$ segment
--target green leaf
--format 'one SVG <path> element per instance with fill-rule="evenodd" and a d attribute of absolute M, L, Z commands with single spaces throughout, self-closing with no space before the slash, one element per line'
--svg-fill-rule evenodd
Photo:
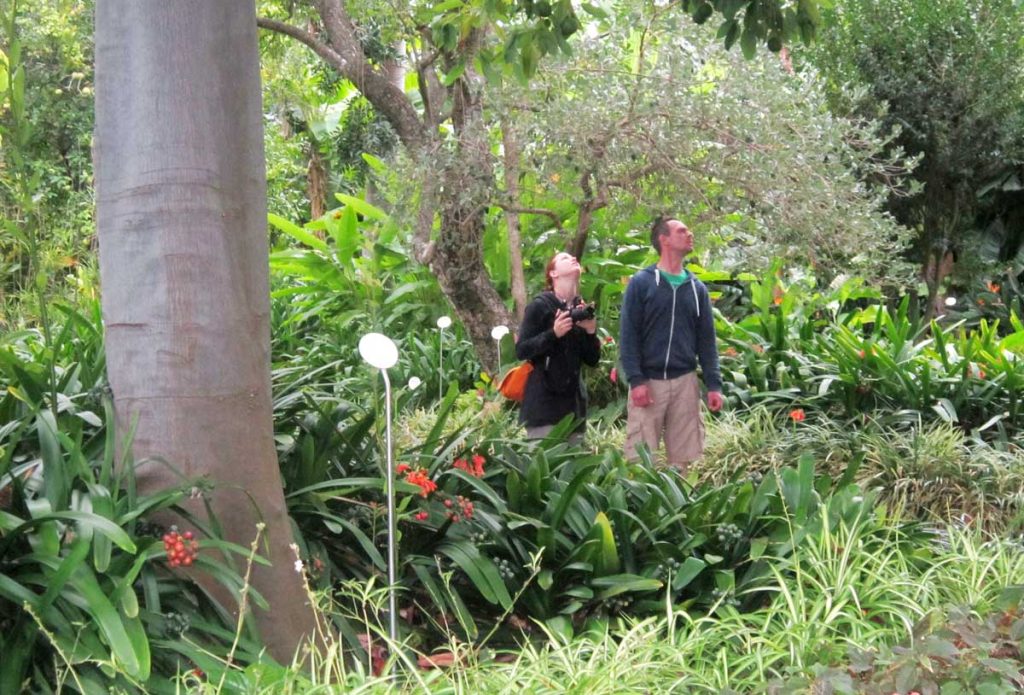
<path fill-rule="evenodd" d="M 698 558 L 690 556 L 683 562 L 678 571 L 672 578 L 672 590 L 677 591 L 688 585 L 704 570 L 707 565 L 704 561 Z"/>
<path fill-rule="evenodd" d="M 749 26 L 744 28 L 740 40 L 740 44 L 742 52 L 745 58 L 750 59 L 754 58 L 756 54 L 757 44 L 758 39 L 754 30 Z"/>
<path fill-rule="evenodd" d="M 461 62 L 453 67 L 449 72 L 445 73 L 441 79 L 441 83 L 445 86 L 451 86 L 463 75 L 466 66 L 464 62 Z"/>
<path fill-rule="evenodd" d="M 641 592 L 657 590 L 664 586 L 660 580 L 629 574 L 621 574 L 596 578 L 591 581 L 592 586 L 600 590 L 597 595 L 598 600 L 604 600 L 623 593 L 632 592 Z"/>
<path fill-rule="evenodd" d="M 70 483 L 64 462 L 57 434 L 57 428 L 55 419 L 51 410 L 41 410 L 36 419 L 36 426 L 44 472 L 43 476 L 46 496 L 50 503 L 52 509 L 63 509 L 67 507 L 70 490 Z"/>
<path fill-rule="evenodd" d="M 545 621 L 545 625 L 552 635 L 561 639 L 567 643 L 573 639 L 574 631 L 571 620 L 564 616 L 555 616 Z"/>
<path fill-rule="evenodd" d="M 476 547 L 467 541 L 460 541 L 453 543 L 443 543 L 438 548 L 438 552 L 447 556 L 463 570 L 480 593 L 489 603 L 501 605 L 506 611 L 512 607 L 512 599 L 493 562 L 488 558 L 481 555 Z"/>
<path fill-rule="evenodd" d="M 592 16 L 599 19 L 609 19 L 610 15 L 603 9 L 588 2 L 581 3 L 581 8 L 586 12 Z"/>
<path fill-rule="evenodd" d="M 620 561 L 613 531 L 609 520 L 603 512 L 598 512 L 595 518 L 593 526 L 587 536 L 587 540 L 597 540 L 596 550 L 590 558 L 593 562 L 596 576 L 612 574 L 619 571 Z"/>
<path fill-rule="evenodd" d="M 71 583 L 81 594 L 92 617 L 98 625 L 118 664 L 131 676 L 145 680 L 149 674 L 148 648 L 136 647 L 130 637 L 124 621 L 110 602 L 86 564 L 80 563 L 77 567 Z"/>
<path fill-rule="evenodd" d="M 303 229 L 297 225 L 273 213 L 268 213 L 268 219 L 269 223 L 280 231 L 284 233 L 311 248 L 324 252 L 328 251 L 328 246 L 324 241 L 313 234 Z"/>
<path fill-rule="evenodd" d="M 368 218 L 380 221 L 387 221 L 389 218 L 385 212 L 362 199 L 351 196 L 345 194 L 337 193 L 336 198 L 345 205 L 354 208 L 356 212 Z"/>

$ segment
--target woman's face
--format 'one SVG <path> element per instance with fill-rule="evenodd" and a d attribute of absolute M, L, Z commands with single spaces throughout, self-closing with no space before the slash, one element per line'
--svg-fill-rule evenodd
<path fill-rule="evenodd" d="M 581 268 L 576 258 L 569 253 L 563 252 L 555 256 L 551 272 L 552 279 L 564 276 L 580 276 Z"/>

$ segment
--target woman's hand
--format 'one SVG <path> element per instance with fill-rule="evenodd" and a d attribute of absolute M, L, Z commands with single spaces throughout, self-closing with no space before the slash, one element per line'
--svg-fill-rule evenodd
<path fill-rule="evenodd" d="M 592 335 L 596 334 L 597 326 L 597 322 L 596 318 L 579 321 L 577 325 L 586 331 L 586 333 Z"/>
<path fill-rule="evenodd" d="M 560 309 L 556 310 L 553 328 L 555 334 L 557 338 L 560 338 L 567 334 L 573 327 L 573 322 L 569 312 L 564 310 Z"/>

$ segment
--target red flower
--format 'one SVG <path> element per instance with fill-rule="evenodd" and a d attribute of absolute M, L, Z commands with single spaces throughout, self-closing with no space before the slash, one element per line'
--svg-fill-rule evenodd
<path fill-rule="evenodd" d="M 862 360 L 865 356 L 865 351 L 862 349 L 858 351 L 859 358 L 860 357 Z"/>
<path fill-rule="evenodd" d="M 613 367 L 610 371 L 609 376 L 610 381 L 614 384 L 617 384 L 617 368 Z"/>
<path fill-rule="evenodd" d="M 428 477 L 427 472 L 423 468 L 410 471 L 406 475 L 406 481 L 416 485 L 420 487 L 420 495 L 425 498 L 437 489 L 436 483 Z"/>
<path fill-rule="evenodd" d="M 399 463 L 396 469 L 396 474 L 402 474 L 410 470 L 411 467 L 406 463 Z"/>
<path fill-rule="evenodd" d="M 607 335 L 604 341 L 605 344 L 610 344 L 614 342 L 614 341 L 613 337 L 609 335 L 608 337 Z"/>
<path fill-rule="evenodd" d="M 484 476 L 484 464 L 486 460 L 481 454 L 474 454 L 472 457 L 472 466 L 466 459 L 460 458 L 456 459 L 453 463 L 453 467 L 457 469 L 462 470 L 470 475 L 479 478 Z"/>
<path fill-rule="evenodd" d="M 789 414 L 790 419 L 795 423 L 805 421 L 805 413 L 803 409 L 798 408 L 791 411 Z"/>
<path fill-rule="evenodd" d="M 419 521 L 426 521 L 429 517 L 429 513 L 426 511 L 421 511 L 415 514 L 415 519 Z"/>
<path fill-rule="evenodd" d="M 993 293 L 999 293 L 1001 288 L 1000 289 L 1000 285 L 994 282 L 989 282 L 988 287 L 989 291 Z"/>

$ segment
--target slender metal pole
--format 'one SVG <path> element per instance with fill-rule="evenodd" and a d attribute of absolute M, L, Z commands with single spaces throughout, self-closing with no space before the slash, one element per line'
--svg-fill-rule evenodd
<path fill-rule="evenodd" d="M 440 327 L 439 332 L 439 401 L 443 400 L 443 343 L 444 329 Z"/>
<path fill-rule="evenodd" d="M 382 368 L 381 372 L 384 379 L 386 396 L 385 408 L 386 414 L 386 489 L 387 503 L 388 573 L 389 593 L 388 597 L 389 607 L 389 635 L 394 649 L 398 642 L 396 596 L 397 553 L 396 542 L 396 520 L 394 482 L 394 471 L 392 445 L 391 420 L 391 386 L 387 371 Z"/>

